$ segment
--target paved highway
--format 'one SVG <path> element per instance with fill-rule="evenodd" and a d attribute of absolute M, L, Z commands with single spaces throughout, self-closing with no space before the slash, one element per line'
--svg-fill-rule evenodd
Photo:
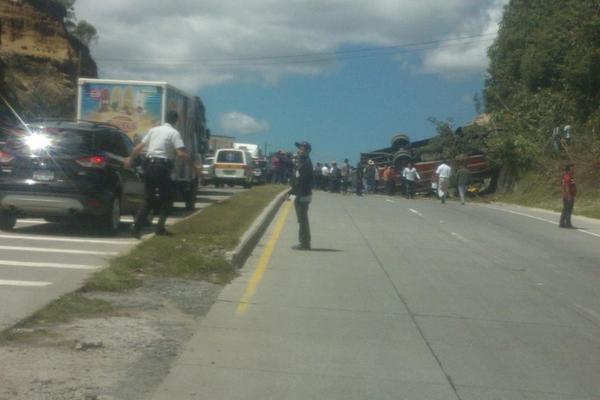
<path fill-rule="evenodd" d="M 60 295 L 77 289 L 88 276 L 95 271 L 106 266 L 109 259 L 130 250 L 138 241 L 129 237 L 128 231 L 133 218 L 124 217 L 121 232 L 115 237 L 100 237 L 93 230 L 74 225 L 54 224 L 48 223 L 42 219 L 20 219 L 15 229 L 10 232 L 0 232 L 0 311 L 0 331 L 13 325 Z M 195 209 L 201 209 L 215 202 L 223 199 L 241 190 L 236 188 L 220 189 L 212 189 L 204 188 L 199 192 Z M 185 211 L 183 203 L 176 203 L 168 224 L 172 224 L 191 213 Z M 146 236 L 152 234 L 152 229 L 145 229 Z"/>
<path fill-rule="evenodd" d="M 556 214 L 517 207 L 450 203 L 372 196 L 364 198 L 316 193 L 310 212 L 315 251 L 305 252 L 290 249 L 297 239 L 297 222 L 288 202 L 242 271 L 242 276 L 227 286 L 154 396 L 154 400 L 210 398 L 219 399 L 389 399 L 532 400 L 600 399 L 600 223 L 575 217 L 574 222 L 581 230 L 558 229 Z"/>

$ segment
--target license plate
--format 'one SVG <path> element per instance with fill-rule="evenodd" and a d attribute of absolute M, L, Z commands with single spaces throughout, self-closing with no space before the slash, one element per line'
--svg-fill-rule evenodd
<path fill-rule="evenodd" d="M 224 170 L 224 174 L 227 175 L 235 175 L 236 173 L 236 171 L 234 170 Z"/>
<path fill-rule="evenodd" d="M 55 172 L 51 171 L 41 170 L 43 171 L 35 171 L 33 174 L 33 179 L 39 181 L 50 181 L 54 180 L 54 173 Z"/>

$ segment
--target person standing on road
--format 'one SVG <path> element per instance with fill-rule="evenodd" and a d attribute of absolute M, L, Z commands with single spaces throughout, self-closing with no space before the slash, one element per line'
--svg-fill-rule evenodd
<path fill-rule="evenodd" d="M 412 199 L 414 194 L 415 185 L 416 181 L 420 181 L 421 178 L 413 164 L 409 162 L 403 171 L 403 175 L 405 187 L 405 194 L 407 199 Z"/>
<path fill-rule="evenodd" d="M 332 161 L 332 164 L 329 176 L 330 184 L 329 191 L 332 193 L 339 193 L 340 191 L 340 185 L 341 173 L 336 161 Z"/>
<path fill-rule="evenodd" d="M 562 210 L 559 223 L 559 227 L 564 228 L 573 228 L 571 221 L 571 217 L 574 205 L 575 198 L 577 190 L 574 178 L 574 167 L 571 163 L 565 166 L 565 171 L 562 178 L 563 209 Z"/>
<path fill-rule="evenodd" d="M 321 184 L 322 178 L 322 166 L 320 162 L 318 162 L 315 167 L 313 173 L 313 189 L 321 189 L 322 183 Z"/>
<path fill-rule="evenodd" d="M 444 204 L 446 200 L 448 191 L 449 182 L 451 174 L 451 166 L 447 165 L 447 161 L 444 159 L 442 163 L 438 167 L 435 174 L 437 176 L 438 186 L 437 191 L 438 189 L 438 195 L 440 199 L 442 204 Z"/>
<path fill-rule="evenodd" d="M 283 153 L 280 149 L 277 153 L 272 156 L 271 161 L 272 180 L 272 184 L 281 184 L 282 182 L 282 162 L 281 158 Z"/>
<path fill-rule="evenodd" d="M 348 158 L 345 158 L 341 168 L 340 170 L 341 182 L 341 190 L 344 195 L 348 194 L 348 187 L 350 186 L 351 182 L 351 169 Z"/>
<path fill-rule="evenodd" d="M 130 168 L 134 159 L 146 148 L 146 156 L 144 162 L 144 173 L 145 195 L 144 201 L 136 214 L 135 220 L 131 230 L 131 235 L 139 239 L 141 235 L 141 229 L 151 210 L 159 210 L 159 219 L 156 231 L 157 236 L 169 234 L 164 227 L 171 207 L 173 194 L 173 184 L 171 175 L 176 157 L 180 157 L 189 164 L 190 168 L 199 176 L 199 172 L 187 152 L 180 134 L 174 127 L 178 119 L 177 111 L 168 111 L 165 124 L 151 129 L 138 145 L 134 147 L 129 157 L 124 159 L 125 168 Z M 158 190 L 158 201 L 155 195 Z"/>
<path fill-rule="evenodd" d="M 313 150 L 307 141 L 294 143 L 298 149 L 298 163 L 295 172 L 295 177 L 290 195 L 294 197 L 294 204 L 299 226 L 299 245 L 293 247 L 294 249 L 301 250 L 310 250 L 311 246 L 311 238 L 308 214 L 309 205 L 312 199 L 313 166 L 308 154 Z"/>
<path fill-rule="evenodd" d="M 373 193 L 375 189 L 377 169 L 373 160 L 368 160 L 367 166 L 365 167 L 364 178 L 365 176 L 366 186 L 366 193 L 369 194 Z"/>
<path fill-rule="evenodd" d="M 356 166 L 354 178 L 355 182 L 355 192 L 357 196 L 362 196 L 363 192 L 363 170 L 360 161 L 359 161 Z"/>
<path fill-rule="evenodd" d="M 395 189 L 395 169 L 390 165 L 388 165 L 384 171 L 383 175 L 384 185 L 386 192 L 389 196 L 393 196 Z"/>
<path fill-rule="evenodd" d="M 322 182 L 321 190 L 326 191 L 328 190 L 329 184 L 329 177 L 331 169 L 327 163 L 325 163 L 322 168 L 322 178 L 321 184 Z"/>
<path fill-rule="evenodd" d="M 465 200 L 466 190 L 470 180 L 470 172 L 465 165 L 461 165 L 457 170 L 456 174 L 457 180 L 457 187 L 462 206 L 465 204 Z"/>

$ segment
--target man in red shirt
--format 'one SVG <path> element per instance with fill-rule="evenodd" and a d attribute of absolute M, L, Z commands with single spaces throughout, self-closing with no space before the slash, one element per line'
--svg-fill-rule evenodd
<path fill-rule="evenodd" d="M 576 186 L 574 178 L 574 165 L 568 164 L 565 168 L 565 172 L 562 178 L 563 207 L 559 223 L 559 227 L 564 228 L 573 228 L 571 221 L 571 216 L 573 209 L 576 193 Z"/>

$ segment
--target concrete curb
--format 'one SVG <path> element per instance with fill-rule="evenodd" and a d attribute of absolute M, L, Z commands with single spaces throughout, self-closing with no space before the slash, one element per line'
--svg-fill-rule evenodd
<path fill-rule="evenodd" d="M 273 219 L 289 193 L 289 189 L 286 189 L 279 194 L 261 213 L 255 220 L 246 232 L 241 237 L 237 245 L 233 250 L 226 253 L 226 258 L 231 264 L 237 268 L 241 268 L 252 251 Z"/>

